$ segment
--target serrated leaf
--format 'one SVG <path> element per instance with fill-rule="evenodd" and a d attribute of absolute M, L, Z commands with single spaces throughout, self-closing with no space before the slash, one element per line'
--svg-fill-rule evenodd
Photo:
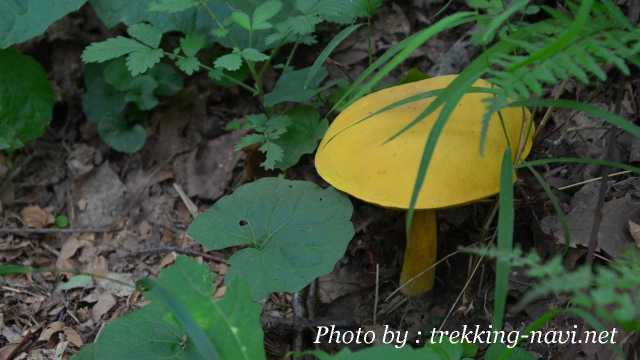
<path fill-rule="evenodd" d="M 252 19 L 254 27 L 258 24 L 264 23 L 271 19 L 275 16 L 281 11 L 282 7 L 282 2 L 277 0 L 272 0 L 264 2 L 254 9 Z"/>
<path fill-rule="evenodd" d="M 236 53 L 230 53 L 232 54 L 227 54 L 220 57 L 215 60 L 214 65 L 217 68 L 226 70 L 231 71 L 235 71 L 241 68 L 242 63 L 242 59 L 240 55 Z"/>
<path fill-rule="evenodd" d="M 154 49 L 146 48 L 142 50 L 138 50 L 133 52 L 128 55 L 126 60 L 127 66 L 132 76 L 140 75 L 144 73 L 155 65 L 158 64 L 164 55 L 163 50 L 161 49 Z"/>
<path fill-rule="evenodd" d="M 272 170 L 275 169 L 275 164 L 282 160 L 284 153 L 283 149 L 278 145 L 273 142 L 269 141 L 262 144 L 259 149 L 265 156 L 265 160 L 261 164 L 262 167 L 268 170 Z"/>
<path fill-rule="evenodd" d="M 260 134 L 250 134 L 242 137 L 235 146 L 234 149 L 237 151 L 254 144 L 263 143 L 266 139 L 264 135 Z"/>
<path fill-rule="evenodd" d="M 98 62 L 99 63 L 114 59 L 131 53 L 135 51 L 143 51 L 148 49 L 147 47 L 135 40 L 120 36 L 110 38 L 102 42 L 96 42 L 91 44 L 85 48 L 82 54 L 82 60 L 86 63 Z"/>
<path fill-rule="evenodd" d="M 179 256 L 173 266 L 162 270 L 157 281 L 151 281 L 151 290 L 145 293 L 145 297 L 151 299 L 151 304 L 111 322 L 105 327 L 93 346 L 83 349 L 74 359 L 88 359 L 101 360 L 122 359 L 151 360 L 171 358 L 178 360 L 192 360 L 203 359 L 197 347 L 184 324 L 184 320 L 172 309 L 172 305 L 179 304 L 182 316 L 187 316 L 192 325 L 214 346 L 221 359 L 264 360 L 263 335 L 260 323 L 260 305 L 251 301 L 248 287 L 243 281 L 229 282 L 224 299 L 212 302 L 213 277 L 206 267 L 188 258 Z"/>
<path fill-rule="evenodd" d="M 149 4 L 148 10 L 152 11 L 172 13 L 181 12 L 190 9 L 199 5 L 198 0 L 158 0 Z"/>
<path fill-rule="evenodd" d="M 54 7 L 49 0 L 4 0 L 0 2 L 0 30 L 0 49 L 4 49 L 14 44 L 23 42 L 41 34 L 48 28 L 50 24 L 69 13 L 78 10 L 87 0 L 73 0 L 57 1 Z"/>
<path fill-rule="evenodd" d="M 210 249 L 220 249 L 232 246 L 248 246 L 234 253 L 230 260 L 230 269 L 225 278 L 227 282 L 240 277 L 248 281 L 254 299 L 261 299 L 273 291 L 298 291 L 315 278 L 331 271 L 335 264 L 342 256 L 354 233 L 351 221 L 352 206 L 348 198 L 333 189 L 323 189 L 312 183 L 303 181 L 293 181 L 277 178 L 263 178 L 239 188 L 231 195 L 224 197 L 205 212 L 197 217 L 188 229 L 189 236 Z"/>
<path fill-rule="evenodd" d="M 149 24 L 143 23 L 138 23 L 128 27 L 127 32 L 130 36 L 147 45 L 153 48 L 157 48 L 160 44 L 162 36 L 162 32 L 153 26 Z"/>
<path fill-rule="evenodd" d="M 238 25 L 244 29 L 248 31 L 251 31 L 251 20 L 249 16 L 245 13 L 241 11 L 234 11 L 231 15 L 231 20 Z"/>
<path fill-rule="evenodd" d="M 198 52 L 206 45 L 206 38 L 202 35 L 198 33 L 188 33 L 185 37 L 181 39 L 180 44 L 182 50 L 187 57 L 195 57 Z"/>
<path fill-rule="evenodd" d="M 285 102 L 292 102 L 303 103 L 309 100 L 319 92 L 319 85 L 327 77 L 327 71 L 322 67 L 318 68 L 314 77 L 308 79 L 308 75 L 312 70 L 311 66 L 303 69 L 290 71 L 283 73 L 278 80 L 272 92 L 264 96 L 264 104 L 269 107 Z"/>
<path fill-rule="evenodd" d="M 328 128 L 328 123 L 326 119 L 320 119 L 319 113 L 314 109 L 310 107 L 297 107 L 285 113 L 291 120 L 291 124 L 286 128 L 286 132 L 276 140 L 273 141 L 280 146 L 284 152 L 282 159 L 275 164 L 275 167 L 284 171 L 297 163 L 302 155 L 313 153 L 318 143 Z"/>
<path fill-rule="evenodd" d="M 54 99 L 54 94 L 46 73 L 40 64 L 30 57 L 19 53 L 14 49 L 0 50 L 0 76 L 0 150 L 21 148 L 26 143 L 36 139 L 42 135 L 52 118 Z"/>
<path fill-rule="evenodd" d="M 187 75 L 191 75 L 199 70 L 200 66 L 200 64 L 197 58 L 193 57 L 187 57 L 183 58 L 179 58 L 176 60 L 176 64 L 180 70 L 181 70 L 187 74 Z"/>
<path fill-rule="evenodd" d="M 270 57 L 267 55 L 253 48 L 246 48 L 241 51 L 241 54 L 244 59 L 248 61 L 255 62 L 259 62 L 268 60 Z"/>

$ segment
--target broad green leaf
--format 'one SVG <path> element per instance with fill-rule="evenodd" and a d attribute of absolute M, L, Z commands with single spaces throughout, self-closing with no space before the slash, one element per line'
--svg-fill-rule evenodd
<path fill-rule="evenodd" d="M 141 125 L 127 120 L 121 114 L 102 118 L 98 124 L 98 132 L 104 142 L 108 144 L 114 149 L 121 152 L 132 154 L 142 149 L 146 141 L 146 131 Z"/>
<path fill-rule="evenodd" d="M 157 81 L 158 85 L 154 93 L 159 96 L 172 96 L 178 93 L 183 87 L 183 80 L 179 73 L 174 68 L 169 65 L 161 63 L 155 66 L 150 70 L 149 75 Z"/>
<path fill-rule="evenodd" d="M 300 290 L 315 278 L 331 271 L 344 252 L 354 233 L 351 222 L 352 206 L 348 198 L 333 189 L 323 189 L 312 183 L 303 181 L 293 181 L 277 178 L 264 178 L 239 188 L 232 194 L 221 199 L 209 209 L 197 217 L 188 229 L 188 236 L 210 249 L 219 249 L 235 246 L 247 246 L 234 254 L 230 260 L 230 269 L 226 276 L 226 282 L 240 277 L 248 281 L 254 299 L 262 299 L 271 292 L 282 291 L 291 292 Z"/>
<path fill-rule="evenodd" d="M 241 54 L 244 59 L 251 62 L 259 62 L 268 60 L 270 57 L 267 55 L 253 48 L 246 48 L 241 51 Z"/>
<path fill-rule="evenodd" d="M 198 33 L 190 33 L 183 37 L 180 41 L 180 45 L 182 50 L 187 57 L 195 57 L 200 50 L 206 45 L 206 38 L 202 35 Z"/>
<path fill-rule="evenodd" d="M 218 356 L 208 354 L 207 359 L 221 359 L 258 360 L 265 359 L 262 330 L 260 324 L 260 305 L 251 301 L 249 290 L 246 284 L 240 280 L 229 283 L 223 300 L 212 300 L 213 284 L 213 276 L 206 267 L 186 257 L 176 258 L 176 263 L 170 267 L 162 270 L 157 281 L 146 280 L 139 283 L 151 285 L 145 295 L 152 303 L 107 324 L 93 345 L 85 348 L 72 359 L 100 360 L 123 359 L 152 360 L 169 358 L 179 360 L 198 360 L 203 358 L 198 344 L 194 342 L 194 334 L 199 334 L 201 341 L 206 343 Z"/>
<path fill-rule="evenodd" d="M 231 20 L 238 25 L 244 29 L 248 31 L 251 31 L 251 20 L 249 16 L 245 13 L 241 11 L 234 11 L 231 15 Z"/>
<path fill-rule="evenodd" d="M 46 73 L 40 64 L 30 57 L 19 53 L 14 49 L 0 50 L 0 79 L 0 150 L 15 149 L 22 147 L 26 143 L 36 139 L 42 135 L 51 120 L 54 102 L 54 94 Z"/>
<path fill-rule="evenodd" d="M 181 12 L 190 9 L 199 5 L 199 0 L 157 0 L 150 3 L 149 6 L 149 10 L 152 11 L 172 13 Z"/>
<path fill-rule="evenodd" d="M 535 360 L 538 358 L 531 353 L 523 349 L 519 348 L 509 349 L 503 344 L 499 343 L 491 344 L 487 350 L 485 357 L 486 360 L 494 360 L 505 359 L 503 353 L 510 352 L 506 359 L 513 360 Z"/>
<path fill-rule="evenodd" d="M 69 13 L 78 10 L 87 0 L 57 0 L 54 5 L 48 0 L 4 0 L 0 2 L 0 27 L 0 49 L 4 49 L 14 44 L 23 42 L 41 34 L 45 31 L 50 24 Z"/>
<path fill-rule="evenodd" d="M 216 59 L 214 63 L 215 68 L 222 69 L 230 71 L 234 71 L 239 70 L 242 64 L 242 59 L 240 55 L 236 53 L 231 53 L 222 56 Z"/>
<path fill-rule="evenodd" d="M 310 107 L 297 107 L 290 110 L 285 114 L 291 119 L 291 124 L 286 128 L 286 132 L 277 139 L 273 141 L 282 148 L 284 152 L 283 158 L 279 161 L 275 163 L 275 167 L 282 170 L 285 170 L 295 165 L 299 160 L 302 155 L 313 153 L 318 143 L 328 128 L 328 123 L 326 119 L 320 119 L 319 113 L 314 109 Z"/>
<path fill-rule="evenodd" d="M 162 32 L 153 26 L 149 24 L 143 23 L 138 23 L 128 27 L 127 31 L 130 36 L 147 45 L 153 48 L 157 48 L 160 44 L 162 36 Z"/>
<path fill-rule="evenodd" d="M 327 76 L 327 71 L 322 67 L 316 70 L 316 74 L 305 87 L 309 73 L 313 70 L 312 67 L 302 69 L 289 71 L 282 74 L 278 80 L 272 92 L 264 96 L 264 106 L 271 107 L 284 102 L 292 102 L 303 103 L 309 100 L 320 91 L 319 87 L 322 82 Z"/>
<path fill-rule="evenodd" d="M 145 48 L 147 49 L 135 51 L 129 54 L 126 61 L 128 68 L 132 76 L 140 75 L 144 73 L 155 65 L 158 64 L 164 55 L 162 49 L 157 49 Z"/>
<path fill-rule="evenodd" d="M 143 22 L 148 22 L 163 32 L 176 31 L 180 31 L 184 33 L 189 33 L 195 31 L 205 32 L 218 28 L 217 24 L 213 21 L 208 13 L 200 8 L 195 6 L 179 11 L 168 11 L 177 9 L 175 4 L 178 1 L 168 0 L 164 1 L 156 0 L 89 0 L 98 17 L 104 22 L 107 27 L 111 28 L 121 23 L 123 23 L 129 26 Z M 227 17 L 230 11 L 227 5 L 218 0 L 208 0 L 208 6 L 218 18 L 223 19 Z M 155 3 L 157 6 L 166 5 L 167 11 L 148 11 L 151 3 Z"/>
<path fill-rule="evenodd" d="M 82 60 L 86 63 L 98 62 L 99 63 L 114 59 L 131 53 L 135 51 L 148 49 L 149 48 L 135 40 L 121 36 L 117 36 L 101 42 L 94 42 L 84 49 L 82 56 Z"/>
<path fill-rule="evenodd" d="M 255 8 L 252 17 L 252 23 L 255 25 L 253 26 L 264 23 L 271 19 L 275 16 L 281 11 L 282 7 L 282 2 L 277 0 L 270 0 L 264 2 Z"/>

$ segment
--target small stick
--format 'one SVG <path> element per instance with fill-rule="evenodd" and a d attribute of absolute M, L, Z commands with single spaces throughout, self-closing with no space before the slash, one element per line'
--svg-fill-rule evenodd
<path fill-rule="evenodd" d="M 142 250 L 131 253 L 124 256 L 125 257 L 141 255 L 149 255 L 165 253 L 169 252 L 173 252 L 184 255 L 197 257 L 198 256 L 209 259 L 213 261 L 221 263 L 228 264 L 228 262 L 222 255 L 214 254 L 210 254 L 203 252 L 189 250 L 183 249 L 176 247 L 163 247 L 161 248 L 152 249 L 146 250 Z"/>
<path fill-rule="evenodd" d="M 380 264 L 376 263 L 376 273 L 375 294 L 374 302 L 373 317 L 373 325 L 375 326 L 377 323 L 377 313 L 379 298 L 379 265 Z"/>
<path fill-rule="evenodd" d="M 20 228 L 0 228 L 0 234 L 64 234 L 87 233 L 102 233 L 113 232 L 119 230 L 119 228 L 113 227 L 106 227 L 104 228 L 69 228 L 65 229 L 51 228 L 40 229 Z"/>
<path fill-rule="evenodd" d="M 601 180 L 602 180 L 602 176 L 597 177 L 589 179 L 576 183 L 556 188 L 558 189 L 556 190 L 561 190 L 559 191 L 565 190 L 583 185 Z M 610 178 L 627 174 L 631 173 L 631 171 L 625 170 L 626 171 L 622 171 L 610 174 L 606 177 Z"/>
<path fill-rule="evenodd" d="M 193 218 L 197 217 L 198 213 L 198 209 L 197 207 L 193 202 L 186 194 L 180 185 L 174 182 L 173 186 L 174 188 L 177 192 L 185 206 L 190 213 L 192 217 Z"/>

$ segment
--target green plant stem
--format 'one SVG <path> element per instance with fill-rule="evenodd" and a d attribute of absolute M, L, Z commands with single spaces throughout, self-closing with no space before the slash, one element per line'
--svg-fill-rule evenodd
<path fill-rule="evenodd" d="M 299 42 L 296 41 L 292 49 L 287 58 L 287 60 L 284 67 L 284 70 L 288 69 L 295 53 L 299 45 Z"/>
<path fill-rule="evenodd" d="M 257 88 L 252 88 L 244 83 L 220 71 L 220 75 L 229 81 L 242 88 L 254 94 L 257 92 Z M 186 58 L 183 56 L 164 51 L 165 55 L 170 58 L 175 57 L 183 59 Z M 214 71 L 215 69 L 202 63 L 202 62 L 198 61 L 198 65 L 202 68 L 209 71 Z"/>

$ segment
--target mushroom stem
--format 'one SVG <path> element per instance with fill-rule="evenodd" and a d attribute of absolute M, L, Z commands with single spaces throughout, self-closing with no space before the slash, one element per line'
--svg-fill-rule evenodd
<path fill-rule="evenodd" d="M 435 263 L 437 256 L 437 231 L 436 210 L 415 210 L 412 224 L 405 249 L 403 265 L 400 280 L 401 286 L 406 285 L 402 288 L 401 292 L 408 296 L 417 296 L 426 292 L 432 289 L 434 282 L 435 268 L 430 269 L 415 279 L 412 279 Z M 411 282 L 405 285 L 409 281 Z"/>

